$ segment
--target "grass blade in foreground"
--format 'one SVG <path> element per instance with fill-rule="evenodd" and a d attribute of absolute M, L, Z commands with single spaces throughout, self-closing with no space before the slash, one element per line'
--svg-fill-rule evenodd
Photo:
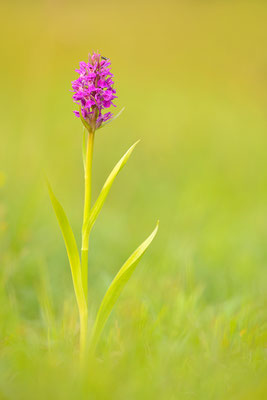
<path fill-rule="evenodd" d="M 88 237 L 97 217 L 101 210 L 107 196 L 116 177 L 121 170 L 124 166 L 130 157 L 134 149 L 139 142 L 139 139 L 137 142 L 133 144 L 119 161 L 113 169 L 106 181 L 94 205 L 91 210 L 90 214 L 85 226 L 85 231 Z"/>
<path fill-rule="evenodd" d="M 87 306 L 84 295 L 82 283 L 81 270 L 80 259 L 78 250 L 75 238 L 63 208 L 55 196 L 49 183 L 47 182 L 50 198 L 60 226 L 64 240 L 70 264 L 73 282 L 76 297 L 78 305 L 81 325 L 80 336 L 81 334 L 81 348 L 84 349 L 86 339 L 87 325 Z"/>
<path fill-rule="evenodd" d="M 158 221 L 156 227 L 150 235 L 132 254 L 124 264 L 118 273 L 115 277 L 108 289 L 103 299 L 99 309 L 93 329 L 91 340 L 90 347 L 91 352 L 93 353 L 95 349 L 103 329 L 108 318 L 121 292 L 133 273 L 138 263 L 157 233 L 159 223 Z"/>

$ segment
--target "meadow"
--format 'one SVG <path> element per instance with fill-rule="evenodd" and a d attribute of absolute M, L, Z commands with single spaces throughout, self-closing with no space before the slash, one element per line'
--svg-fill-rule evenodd
<path fill-rule="evenodd" d="M 201 0 L 113 2 L 57 1 L 20 1 L 2 2 L 0 21 L 1 44 L 0 197 L 0 400 L 57 399 L 206 399 L 260 400 L 267 397 L 267 321 L 266 317 L 267 247 L 267 26 L 267 3 L 263 1 L 207 1 Z M 93 49 L 111 59 L 117 93 L 117 111 L 126 106 L 125 111 L 116 121 L 96 133 L 93 167 L 93 198 L 94 200 L 112 167 L 136 140 L 141 139 L 129 161 L 116 180 L 91 236 L 89 258 L 89 329 L 92 325 L 99 304 L 111 280 L 128 256 L 150 233 L 159 219 L 159 232 L 123 292 L 105 328 L 94 359 L 88 358 L 81 370 L 78 358 L 79 324 L 69 265 L 60 231 L 50 203 L 45 180 L 46 175 L 67 213 L 76 236 L 80 241 L 83 196 L 82 125 L 72 112 L 71 82 L 78 77 L 74 71 Z"/>

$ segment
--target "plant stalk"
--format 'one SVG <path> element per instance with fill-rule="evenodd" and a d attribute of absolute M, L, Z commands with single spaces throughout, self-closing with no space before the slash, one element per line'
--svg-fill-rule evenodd
<path fill-rule="evenodd" d="M 80 318 L 80 354 L 81 362 L 84 358 L 86 348 L 87 336 L 88 318 L 88 316 L 87 305 L 86 308 L 82 310 L 79 310 Z"/>
<path fill-rule="evenodd" d="M 81 262 L 82 283 L 83 285 L 84 294 L 87 304 L 88 290 L 88 258 L 89 236 L 89 232 L 86 232 L 86 222 L 88 218 L 90 213 L 91 201 L 91 192 L 92 170 L 93 147 L 94 143 L 94 131 L 89 131 L 87 143 L 86 157 L 85 164 L 85 172 L 84 176 L 85 184 L 84 207 L 83 219 L 82 234 Z"/>

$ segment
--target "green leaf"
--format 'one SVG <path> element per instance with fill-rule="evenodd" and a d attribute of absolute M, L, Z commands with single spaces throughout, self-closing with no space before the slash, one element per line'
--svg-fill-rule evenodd
<path fill-rule="evenodd" d="M 56 198 L 49 183 L 47 182 L 50 197 L 63 236 L 66 248 L 71 269 L 72 276 L 75 293 L 79 309 L 80 314 L 86 311 L 87 307 L 83 291 L 82 282 L 81 272 L 80 259 L 78 250 L 74 235 L 71 228 L 68 220 L 62 206 Z"/>
<path fill-rule="evenodd" d="M 151 234 L 132 254 L 124 264 L 118 273 L 115 277 L 108 289 L 103 299 L 99 309 L 93 329 L 90 346 L 91 346 L 91 351 L 94 352 L 100 336 L 107 320 L 121 292 L 133 273 L 138 263 L 157 233 L 159 222 L 159 220 L 154 230 Z"/>
<path fill-rule="evenodd" d="M 139 140 L 137 142 L 133 144 L 119 161 L 114 168 L 107 179 L 94 205 L 92 208 L 88 218 L 85 225 L 85 235 L 89 235 L 90 232 L 102 208 L 106 198 L 116 177 L 128 160 L 137 144 L 138 144 Z"/>
<path fill-rule="evenodd" d="M 123 107 L 116 115 L 109 120 L 103 123 L 102 124 L 99 129 L 103 128 L 105 126 L 119 117 L 125 109 L 125 107 Z"/>

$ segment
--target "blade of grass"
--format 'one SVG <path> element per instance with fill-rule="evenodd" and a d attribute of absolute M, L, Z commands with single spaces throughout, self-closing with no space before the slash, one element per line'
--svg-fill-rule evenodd
<path fill-rule="evenodd" d="M 124 287 L 130 278 L 136 267 L 141 258 L 153 240 L 157 232 L 159 223 L 158 221 L 155 228 L 148 238 L 136 249 L 124 264 L 117 274 L 113 280 L 106 293 L 103 299 L 99 309 L 93 329 L 91 338 L 90 347 L 91 353 L 94 352 L 103 329 L 112 310 L 118 298 Z"/>
<path fill-rule="evenodd" d="M 90 212 L 90 214 L 87 220 L 86 219 L 85 230 L 85 234 L 89 237 L 90 232 L 102 208 L 106 198 L 109 192 L 116 177 L 121 170 L 127 162 L 131 155 L 134 149 L 139 142 L 139 139 L 137 142 L 133 144 L 119 161 L 113 169 L 106 181 L 97 199 Z"/>

